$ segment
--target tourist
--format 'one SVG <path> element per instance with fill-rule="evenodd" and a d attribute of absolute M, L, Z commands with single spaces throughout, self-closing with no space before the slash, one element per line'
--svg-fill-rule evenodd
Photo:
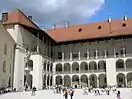
<path fill-rule="evenodd" d="M 120 91 L 118 91 L 117 94 L 117 99 L 121 99 L 120 96 Z"/>
<path fill-rule="evenodd" d="M 73 99 L 74 91 L 73 89 L 70 89 L 70 95 L 71 99 Z"/>
<path fill-rule="evenodd" d="M 36 87 L 35 86 L 32 88 L 32 92 L 31 96 L 35 96 Z"/>
<path fill-rule="evenodd" d="M 64 94 L 65 99 L 68 99 L 68 91 L 66 90 L 65 89 Z"/>

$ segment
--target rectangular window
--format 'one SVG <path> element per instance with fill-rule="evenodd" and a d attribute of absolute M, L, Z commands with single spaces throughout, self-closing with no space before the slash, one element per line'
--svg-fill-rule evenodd
<path fill-rule="evenodd" d="M 72 58 L 78 58 L 78 54 L 72 54 Z"/>
<path fill-rule="evenodd" d="M 3 61 L 3 72 L 6 72 L 6 61 Z"/>
<path fill-rule="evenodd" d="M 7 55 L 7 45 L 5 43 L 4 48 L 4 54 Z"/>
<path fill-rule="evenodd" d="M 58 52 L 58 59 L 62 59 L 62 52 Z"/>

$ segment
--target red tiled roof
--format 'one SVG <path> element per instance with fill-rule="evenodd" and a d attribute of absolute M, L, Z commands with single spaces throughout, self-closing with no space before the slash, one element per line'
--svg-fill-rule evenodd
<path fill-rule="evenodd" d="M 36 29 L 40 29 L 39 28 L 35 23 L 32 23 L 34 22 L 30 20 L 23 12 L 18 9 L 15 9 L 15 10 L 8 14 L 8 19 L 5 23 L 4 21 L 3 24 L 16 24 L 14 23 L 19 24 L 25 25 Z"/>
<path fill-rule="evenodd" d="M 48 35 L 50 35 L 55 41 L 60 42 L 70 41 L 77 40 L 90 39 L 101 38 L 106 37 L 117 36 L 128 35 L 132 34 L 132 18 L 130 18 L 126 21 L 122 20 L 111 20 L 113 21 L 109 23 L 108 21 L 101 22 L 97 22 L 88 24 L 78 25 L 74 26 L 70 26 L 67 28 L 64 27 L 60 28 L 56 28 L 55 30 L 51 29 L 48 31 Z M 122 26 L 125 22 L 126 26 L 124 27 Z M 98 29 L 98 26 L 101 26 L 101 29 Z M 81 33 L 80 31 L 79 33 L 79 29 L 82 29 Z"/>

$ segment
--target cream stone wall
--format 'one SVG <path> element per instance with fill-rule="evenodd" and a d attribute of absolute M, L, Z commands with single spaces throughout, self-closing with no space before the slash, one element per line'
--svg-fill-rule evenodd
<path fill-rule="evenodd" d="M 13 76 L 14 60 L 14 46 L 15 42 L 14 41 L 4 27 L 0 22 L 0 87 L 8 87 L 9 85 L 9 78 L 10 80 L 10 86 L 12 86 L 13 82 Z M 5 68 L 5 72 L 3 72 L 3 64 L 4 60 L 6 63 Z M 4 54 L 5 46 L 6 45 L 7 52 L 8 53 Z"/>

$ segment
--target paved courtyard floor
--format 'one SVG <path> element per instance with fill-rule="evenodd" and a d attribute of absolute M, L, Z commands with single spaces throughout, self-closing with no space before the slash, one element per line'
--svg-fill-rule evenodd
<path fill-rule="evenodd" d="M 11 93 L 0 95 L 0 99 L 64 99 L 63 95 L 61 94 L 54 94 L 52 90 L 46 90 L 42 91 L 37 91 L 35 96 L 31 96 L 31 92 L 26 92 L 25 96 L 24 94 L 23 96 L 23 92 Z M 107 96 L 109 95 L 105 95 L 95 96 L 91 94 L 89 95 L 83 95 L 83 91 L 81 90 L 75 90 L 75 94 L 73 99 L 117 99 L 116 95 L 114 94 Z M 131 89 L 117 89 L 121 91 L 121 99 L 132 99 L 132 93 Z M 71 97 L 67 98 L 70 99 L 70 98 Z"/>

